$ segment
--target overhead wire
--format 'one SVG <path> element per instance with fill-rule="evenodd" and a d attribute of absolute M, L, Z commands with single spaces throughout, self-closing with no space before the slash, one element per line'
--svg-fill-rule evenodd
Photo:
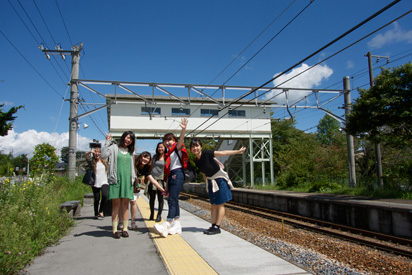
<path fill-rule="evenodd" d="M 300 61 L 281 73 L 277 75 L 257 88 L 256 88 L 251 91 L 246 93 L 240 97 L 239 97 L 224 107 L 222 110 L 237 102 L 263 87 L 274 80 L 302 63 L 335 43 L 352 32 L 368 22 L 394 5 L 401 0 L 396 0 L 391 3 L 372 15 L 367 18 L 360 23 L 355 26 L 316 51 Z M 296 77 L 301 74 L 336 55 L 373 34 L 390 24 L 401 18 L 411 12 L 411 10 L 402 15 L 367 35 L 346 47 L 318 63 L 299 74 L 289 79 L 278 85 L 274 89 Z M 203 132 L 230 112 L 226 112 L 225 114 L 212 123 L 207 127 L 199 132 L 198 134 Z M 187 135 L 191 134 L 202 126 L 213 117 L 216 115 L 214 115 L 193 130 Z M 233 109 L 236 109 L 245 104 L 243 103 Z M 264 92 L 261 96 L 269 92 L 271 90 Z M 257 97 L 255 97 L 248 101 L 249 102 Z"/>
<path fill-rule="evenodd" d="M 17 0 L 18 3 L 28 19 L 29 20 L 39 36 L 46 47 L 47 48 L 49 48 L 43 37 L 29 15 L 24 7 L 20 1 L 21 0 Z M 62 68 L 59 62 L 57 61 L 55 56 L 53 54 L 52 56 L 54 61 L 56 62 L 63 74 L 64 76 L 66 73 Z M 24 24 L 29 31 L 31 34 L 31 32 L 26 24 L 25 24 L 23 19 L 19 16 L 20 19 Z M 9 3 L 13 8 L 17 14 L 18 14 L 17 10 L 14 7 L 10 1 L 9 2 Z M 58 75 L 61 80 L 62 78 L 59 74 L 56 68 L 52 65 Z M 38 45 L 42 43 L 38 43 L 37 39 L 34 40 L 37 42 L 37 46 Z M 64 85 L 66 85 L 66 82 L 62 81 L 64 82 Z M 52 64 L 51 61 L 50 64 Z"/>
<path fill-rule="evenodd" d="M 29 61 L 17 48 L 8 38 L 0 29 L 0 32 L 12 46 L 23 58 L 29 65 L 46 83 L 59 97 L 64 99 L 64 97 L 60 95 L 58 91 L 48 82 L 46 78 L 41 75 L 41 74 Z"/>
<path fill-rule="evenodd" d="M 69 32 L 65 21 L 59 5 L 57 1 L 58 0 L 55 0 L 56 6 L 58 10 L 59 14 L 65 29 L 67 35 L 71 45 L 73 46 L 73 43 Z M 102 131 L 98 125 L 93 117 L 93 113 L 88 116 L 91 122 L 102 135 L 103 136 L 105 136 L 104 132 Z M 86 108 L 82 105 L 80 105 L 82 110 L 86 112 L 87 112 Z M 84 71 L 81 64 L 80 65 L 81 72 L 83 73 L 84 76 Z M 95 101 L 93 97 L 92 98 L 92 102 L 94 102 Z M 87 109 L 90 110 L 90 109 L 87 105 Z M 81 50 L 84 52 L 84 49 Z M 103 120 L 101 117 L 100 115 L 101 120 Z M 40 14 L 40 11 L 39 12 Z"/>
<path fill-rule="evenodd" d="M 209 84 L 213 83 L 214 79 L 215 80 L 225 71 L 245 52 L 264 32 L 275 22 L 279 19 L 281 15 L 287 11 L 292 5 L 292 4 L 296 2 L 296 0 L 293 0 L 285 9 L 260 32 L 244 49 L 225 67 L 209 82 Z"/>
<path fill-rule="evenodd" d="M 292 5 L 292 4 L 296 2 L 296 0 L 293 0 L 285 9 L 260 32 L 241 52 L 218 73 L 208 84 L 209 85 L 221 75 L 225 71 L 242 55 L 258 38 L 275 22 L 279 19 L 281 15 L 287 11 Z M 203 104 L 203 102 L 200 106 L 195 109 L 193 113 L 197 111 Z M 218 89 L 209 96 L 211 97 L 216 93 Z M 201 92 L 202 92 L 206 89 L 202 89 Z M 241 69 L 237 70 L 240 71 Z M 274 38 L 270 39 L 273 40 L 273 39 Z M 190 114 L 189 117 L 191 116 Z"/>
<path fill-rule="evenodd" d="M 39 14 L 42 19 L 42 20 L 54 43 L 54 45 L 58 45 L 58 44 L 55 40 L 48 26 L 48 25 L 45 20 L 40 10 L 37 5 L 36 1 L 34 0 L 33 1 L 34 5 L 35 5 L 37 10 Z M 63 63 L 65 64 L 67 71 L 68 69 L 68 71 L 70 75 L 70 70 L 66 62 Z"/>
<path fill-rule="evenodd" d="M 307 5 L 294 17 L 279 31 L 263 46 L 246 62 L 234 73 L 221 85 L 225 85 L 227 83 L 239 72 L 266 47 L 268 45 L 281 33 L 294 21 L 313 3 L 313 1 L 309 1 L 311 2 Z M 217 90 L 211 95 L 212 97 L 217 91 Z"/>
<path fill-rule="evenodd" d="M 19 18 L 28 31 L 29 32 L 36 43 L 36 45 L 40 45 L 40 44 L 34 35 L 24 21 L 14 6 L 10 1 L 11 0 L 8 0 L 9 3 L 15 12 L 16 14 Z M 58 71 L 57 70 L 53 63 L 50 63 L 58 76 L 63 83 L 65 84 L 65 82 Z"/>
<path fill-rule="evenodd" d="M 37 45 L 41 45 L 40 44 L 36 38 L 26 24 L 19 14 L 14 6 L 10 1 L 11 0 L 8 0 L 8 1 L 10 5 L 13 9 L 17 15 L 20 19 L 23 24 L 24 24 L 26 28 L 29 32 L 33 38 L 36 42 Z"/>
<path fill-rule="evenodd" d="M 67 28 L 65 21 L 63 17 L 58 3 L 57 0 L 55 0 L 56 5 L 58 10 L 64 26 L 70 42 L 70 46 L 71 44 L 73 47 L 73 43 Z"/>

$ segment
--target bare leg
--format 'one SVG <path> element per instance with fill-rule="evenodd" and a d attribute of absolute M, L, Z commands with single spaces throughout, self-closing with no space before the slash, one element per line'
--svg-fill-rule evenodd
<path fill-rule="evenodd" d="M 212 204 L 211 213 L 211 218 L 212 224 L 216 224 L 216 225 L 220 226 L 223 220 L 225 213 L 225 211 L 224 204 L 222 204 L 218 205 Z"/>
<path fill-rule="evenodd" d="M 221 205 L 216 205 L 216 213 L 217 211 L 216 220 L 216 225 L 220 226 L 223 220 L 225 213 L 225 209 L 224 204 L 219 204 Z"/>

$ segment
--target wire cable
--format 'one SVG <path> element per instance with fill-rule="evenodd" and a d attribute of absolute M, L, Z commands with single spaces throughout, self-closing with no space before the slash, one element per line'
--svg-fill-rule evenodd
<path fill-rule="evenodd" d="M 291 20 L 278 32 L 262 47 L 244 64 L 234 73 L 221 85 L 225 85 L 228 82 L 241 70 L 253 59 L 268 45 L 282 32 L 294 21 L 313 3 L 313 1 L 309 1 L 311 2 L 306 6 Z M 217 90 L 211 95 L 212 97 L 217 91 Z"/>
<path fill-rule="evenodd" d="M 60 98 L 64 99 L 64 97 L 60 95 L 58 91 L 43 77 L 40 73 L 28 60 L 17 48 L 8 38 L 0 29 L 0 32 L 12 46 L 23 58 L 32 68 L 46 83 Z"/>
<path fill-rule="evenodd" d="M 288 10 L 296 0 L 293 0 L 289 5 L 289 6 L 284 9 L 270 24 L 265 27 L 263 31 L 262 31 L 245 47 L 235 58 L 210 81 L 209 84 L 213 83 L 214 79 L 215 80 L 229 67 L 254 43 L 271 25 L 278 20 L 280 16 Z M 214 94 L 213 92 L 212 96 Z"/>
<path fill-rule="evenodd" d="M 33 38 L 36 42 L 36 45 L 40 45 L 40 44 L 31 31 L 26 24 L 17 11 L 13 5 L 10 1 L 11 0 L 8 0 L 9 4 L 10 4 L 17 15 L 20 19 L 23 24 L 24 24 L 26 28 L 29 32 Z"/>
<path fill-rule="evenodd" d="M 239 97 L 222 108 L 222 110 L 228 107 L 234 103 L 239 101 L 242 99 L 258 90 L 274 80 L 285 74 L 289 71 L 307 60 L 330 46 L 360 27 L 391 7 L 401 0 L 396 0 L 364 20 L 327 44 L 289 68 L 281 73 L 277 75 L 257 88 L 256 88 L 251 91 L 246 93 L 240 97 Z M 313 66 L 309 67 L 308 69 L 278 85 L 274 89 L 287 82 L 317 65 L 333 57 L 334 56 L 366 38 L 390 24 L 406 15 L 412 11 L 412 9 L 397 18 L 388 23 L 376 30 L 372 32 L 341 50 L 319 62 Z M 231 111 L 229 111 L 212 123 L 207 127 L 198 133 L 199 134 L 205 131 L 205 130 L 213 125 L 223 117 Z M 208 119 L 193 130 L 187 135 L 189 135 L 198 129 L 211 119 L 214 115 Z M 244 105 L 244 103 L 234 108 L 234 110 Z M 264 92 L 261 96 L 269 92 L 271 90 Z M 254 100 L 256 97 L 248 101 Z"/>
<path fill-rule="evenodd" d="M 66 25 L 62 14 L 58 3 L 57 0 L 55 0 L 55 2 L 59 12 L 61 18 L 67 34 L 70 42 L 70 45 L 73 45 L 73 42 L 72 41 Z"/>

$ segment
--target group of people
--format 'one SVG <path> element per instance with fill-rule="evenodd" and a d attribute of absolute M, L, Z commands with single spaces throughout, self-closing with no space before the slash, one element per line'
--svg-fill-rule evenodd
<path fill-rule="evenodd" d="M 118 143 L 112 143 L 111 134 L 106 134 L 106 141 L 103 150 L 99 148 L 92 149 L 86 156 L 95 172 L 96 178 L 93 188 L 95 218 L 104 217 L 104 209 L 106 200 L 112 200 L 112 229 L 114 238 L 129 237 L 128 231 L 129 207 L 130 203 L 131 224 L 130 229 L 137 229 L 135 222 L 137 210 L 136 200 L 139 195 L 141 182 L 147 183 L 147 191 L 151 213 L 149 219 L 156 221 L 155 228 L 158 233 L 164 237 L 175 234 L 181 234 L 182 228 L 180 221 L 180 210 L 178 197 L 184 182 L 184 174 L 183 169 L 187 167 L 189 159 L 187 150 L 184 144 L 184 136 L 188 122 L 187 118 L 183 118 L 180 124 L 181 130 L 179 139 L 172 133 L 164 134 L 163 141 L 157 144 L 156 152 L 152 159 L 151 154 L 146 151 L 135 157 L 135 136 L 133 132 L 129 131 L 124 132 Z M 215 157 L 241 154 L 247 149 L 243 147 L 238 150 L 227 150 L 223 151 L 203 150 L 201 140 L 193 139 L 190 144 L 190 150 L 195 156 L 195 164 L 202 173 L 206 184 L 211 204 L 211 227 L 203 232 L 210 235 L 219 234 L 225 212 L 224 203 L 232 199 L 231 191 L 232 185 L 227 173 L 223 170 L 223 166 Z M 167 196 L 168 204 L 168 214 L 165 222 L 160 223 L 164 204 L 164 196 Z M 159 202 L 156 220 L 154 217 L 154 209 L 156 196 Z"/>

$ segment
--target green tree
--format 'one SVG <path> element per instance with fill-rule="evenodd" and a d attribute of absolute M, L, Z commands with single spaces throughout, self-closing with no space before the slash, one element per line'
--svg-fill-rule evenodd
<path fill-rule="evenodd" d="M 390 143 L 399 147 L 411 145 L 412 133 L 412 63 L 408 63 L 401 66 L 390 69 L 382 69 L 382 71 L 375 79 L 374 86 L 367 90 L 359 89 L 360 95 L 353 105 L 353 109 L 347 120 L 346 131 L 353 135 L 364 136 L 375 142 L 380 142 L 385 141 Z"/>
<path fill-rule="evenodd" d="M 13 167 L 14 167 L 12 162 L 13 158 L 11 153 L 7 154 L 9 155 L 1 154 L 0 155 L 0 176 L 10 176 L 12 175 Z"/>
<path fill-rule="evenodd" d="M 13 107 L 7 112 L 3 112 L 3 108 L 4 104 L 0 104 L 0 136 L 5 136 L 9 133 L 7 132 L 12 129 L 12 122 L 18 117 L 14 116 L 15 112 L 16 114 L 18 110 L 24 106 L 21 106 Z"/>
<path fill-rule="evenodd" d="M 54 147 L 47 143 L 43 143 L 35 146 L 34 154 L 31 160 L 31 169 L 36 175 L 40 174 L 42 178 L 44 174 L 51 174 L 54 172 L 57 161 L 58 163 L 58 158 L 55 152 L 56 149 Z"/>
<path fill-rule="evenodd" d="M 323 145 L 328 145 L 337 144 L 342 145 L 345 141 L 345 137 L 341 132 L 341 123 L 329 115 L 325 114 L 323 118 L 319 121 L 319 123 L 317 127 L 317 132 L 316 137 L 320 142 Z"/>
<path fill-rule="evenodd" d="M 274 121 L 272 123 L 272 129 L 274 160 L 274 166 L 276 173 L 276 182 L 279 187 L 286 189 L 297 186 L 314 186 L 309 190 L 318 190 L 323 187 L 328 186 L 337 178 L 346 178 L 348 173 L 346 151 L 346 147 L 340 144 L 322 145 L 316 135 L 311 133 L 306 133 L 295 128 L 295 123 L 290 120 L 286 121 Z"/>

